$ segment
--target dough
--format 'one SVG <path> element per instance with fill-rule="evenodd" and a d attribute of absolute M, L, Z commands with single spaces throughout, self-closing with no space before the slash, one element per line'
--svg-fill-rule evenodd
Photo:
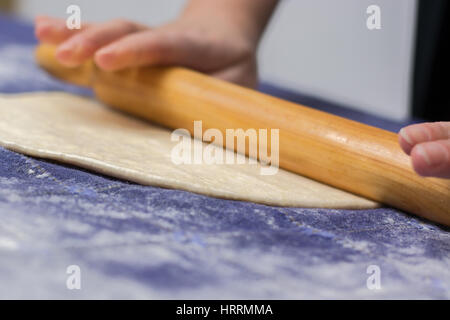
<path fill-rule="evenodd" d="M 171 150 L 178 142 L 171 142 L 171 131 L 128 116 L 108 108 L 93 100 L 64 93 L 34 93 L 21 95 L 0 95 L 0 145 L 14 151 L 37 157 L 51 159 L 89 169 L 107 175 L 141 184 L 186 190 L 215 197 L 256 202 L 271 205 L 304 207 L 338 208 L 357 209 L 377 207 L 376 203 L 280 169 L 277 174 L 270 176 L 260 175 L 260 164 L 206 165 L 174 165 L 171 160 Z"/>

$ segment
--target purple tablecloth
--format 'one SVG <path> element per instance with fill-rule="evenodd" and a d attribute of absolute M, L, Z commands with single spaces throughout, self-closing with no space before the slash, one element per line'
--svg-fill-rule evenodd
<path fill-rule="evenodd" d="M 384 208 L 373 210 L 334 210 L 272 207 L 250 203 L 217 199 L 181 191 L 142 186 L 106 177 L 79 169 L 21 155 L 0 148 L 0 298 L 238 298 L 253 299 L 270 298 L 450 298 L 450 230 L 394 209 Z M 48 76 L 34 65 L 32 54 L 34 40 L 31 26 L 15 19 L 0 16 L 0 93 L 61 90 L 90 95 L 86 90 L 64 84 Z M 402 125 L 264 84 L 262 90 L 278 96 L 391 130 L 397 130 Z M 69 290 L 65 284 L 69 276 L 66 272 L 69 265 L 79 266 L 81 273 L 81 290 Z M 380 270 L 381 290 L 367 286 L 368 270 Z"/>

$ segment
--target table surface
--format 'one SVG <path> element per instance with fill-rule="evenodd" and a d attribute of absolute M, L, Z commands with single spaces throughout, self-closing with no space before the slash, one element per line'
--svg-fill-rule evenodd
<path fill-rule="evenodd" d="M 0 298 L 110 298 L 209 299 L 232 298 L 255 299 L 340 298 L 450 298 L 450 230 L 391 208 L 368 210 L 337 210 L 273 207 L 250 203 L 217 199 L 188 192 L 136 185 L 72 167 L 21 155 L 0 148 Z M 35 42 L 31 25 L 10 17 L 0 16 L 0 94 L 36 91 L 64 91 L 90 95 L 90 91 L 56 81 L 35 66 L 32 53 Z M 266 84 L 261 86 L 261 91 L 393 131 L 399 130 L 402 124 L 361 113 L 317 99 Z M 71 264 L 81 268 L 81 290 L 68 290 L 66 269 Z M 367 285 L 368 267 L 373 265 L 380 267 L 381 290 L 370 290 Z"/>

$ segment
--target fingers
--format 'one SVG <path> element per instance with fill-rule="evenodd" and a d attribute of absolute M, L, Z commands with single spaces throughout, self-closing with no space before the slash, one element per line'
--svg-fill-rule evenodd
<path fill-rule="evenodd" d="M 412 125 L 402 129 L 399 133 L 399 142 L 403 150 L 409 155 L 416 144 L 432 141 L 450 139 L 450 122 L 437 122 L 435 123 L 425 123 Z"/>
<path fill-rule="evenodd" d="M 38 17 L 36 21 L 36 32 L 40 39 L 57 43 L 61 43 L 56 54 L 57 59 L 63 64 L 70 67 L 78 66 L 94 56 L 96 64 L 104 70 L 113 71 L 133 67 L 157 65 L 176 65 L 190 68 L 207 73 L 219 78 L 249 87 L 255 87 L 257 82 L 256 71 L 256 64 L 253 47 L 243 39 L 228 43 L 214 33 L 207 32 L 203 29 L 189 30 L 185 24 L 170 24 L 153 30 L 145 26 L 121 20 L 117 20 L 102 24 L 88 26 L 77 32 L 68 30 L 63 20 L 44 17 Z"/>
<path fill-rule="evenodd" d="M 78 66 L 94 56 L 96 64 L 102 69 L 113 71 L 133 67 L 157 65 L 176 65 L 191 68 L 231 82 L 250 87 L 255 87 L 257 83 L 256 60 L 254 56 L 254 48 L 243 39 L 234 39 L 230 42 L 214 33 L 207 32 L 203 29 L 189 30 L 186 24 L 170 24 L 153 30 L 145 26 L 130 22 L 119 20 L 113 21 L 103 24 L 85 26 L 81 31 L 72 31 L 67 28 L 63 20 L 39 16 L 36 20 L 36 33 L 41 40 L 60 44 L 56 54 L 57 59 L 63 64 L 70 67 Z"/>
<path fill-rule="evenodd" d="M 421 143 L 417 145 L 412 149 L 411 154 L 413 166 L 417 173 L 422 176 L 430 176 L 444 178 L 450 178 L 450 139 L 445 140 L 440 140 L 429 142 Z"/>
<path fill-rule="evenodd" d="M 56 53 L 57 59 L 62 63 L 68 66 L 78 66 L 94 55 L 97 50 L 127 35 L 143 29 L 145 27 L 134 23 L 120 20 L 115 20 L 104 24 L 92 26 L 76 34 L 61 44 Z"/>
<path fill-rule="evenodd" d="M 184 30 L 183 27 L 178 26 L 174 28 L 169 27 L 152 30 L 148 30 L 127 36 L 113 43 L 97 52 L 95 59 L 96 63 L 102 68 L 108 70 L 117 70 L 129 67 L 135 67 L 149 65 L 176 65 L 191 68 L 202 72 L 209 73 L 237 63 L 236 58 L 237 54 L 219 41 L 202 33 Z"/>
<path fill-rule="evenodd" d="M 425 123 L 412 125 L 404 128 L 399 132 L 399 142 L 402 148 L 407 154 L 411 156 L 414 169 L 419 175 L 426 176 L 430 176 L 444 178 L 450 178 L 450 122 L 438 122 L 434 123 Z"/>
<path fill-rule="evenodd" d="M 187 66 L 195 65 L 199 61 L 200 51 L 198 45 L 175 33 L 148 30 L 130 35 L 119 40 L 103 48 L 96 53 L 95 58 L 95 62 L 102 68 L 106 70 L 117 70 L 129 67 L 135 67 L 147 65 L 166 65 L 173 64 Z"/>
<path fill-rule="evenodd" d="M 38 16 L 35 20 L 35 34 L 39 41 L 44 43 L 55 44 L 59 44 L 64 41 L 71 37 L 82 30 L 88 29 L 89 25 L 83 25 L 81 29 L 77 29 L 71 30 L 66 26 L 66 22 L 62 19 L 53 18 L 44 16 Z"/>

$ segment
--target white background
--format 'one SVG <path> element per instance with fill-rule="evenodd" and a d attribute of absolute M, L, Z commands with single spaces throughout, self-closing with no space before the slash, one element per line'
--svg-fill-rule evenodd
<path fill-rule="evenodd" d="M 403 119 L 409 114 L 410 81 L 412 61 L 412 50 L 414 42 L 416 0 L 283 0 L 270 26 L 262 44 L 260 54 L 260 67 L 262 79 L 267 82 L 324 98 L 362 110 L 396 119 Z M 83 19 L 97 21 L 120 17 L 132 19 L 154 25 L 176 17 L 185 0 L 128 0 L 124 1 L 90 0 L 19 0 L 19 10 L 23 16 L 30 19 L 36 14 L 46 14 L 65 17 L 65 10 L 69 4 L 76 4 L 82 7 Z M 382 30 L 370 31 L 366 28 L 366 8 L 372 4 L 380 5 L 382 12 Z"/>

